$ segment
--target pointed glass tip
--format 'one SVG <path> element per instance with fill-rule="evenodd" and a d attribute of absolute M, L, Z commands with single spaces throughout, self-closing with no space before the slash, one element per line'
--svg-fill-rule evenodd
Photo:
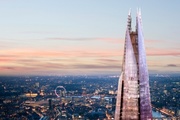
<path fill-rule="evenodd" d="M 139 14 L 141 17 L 141 8 L 139 8 Z"/>
<path fill-rule="evenodd" d="M 131 9 L 130 7 L 128 15 L 130 16 L 131 14 Z"/>
<path fill-rule="evenodd" d="M 137 8 L 137 16 L 141 16 L 141 8 Z"/>
<path fill-rule="evenodd" d="M 137 8 L 137 16 L 139 13 L 139 8 Z"/>

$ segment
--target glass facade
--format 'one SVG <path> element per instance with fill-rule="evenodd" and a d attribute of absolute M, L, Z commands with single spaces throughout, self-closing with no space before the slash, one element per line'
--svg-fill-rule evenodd
<path fill-rule="evenodd" d="M 150 102 L 149 82 L 149 78 L 147 66 L 146 61 L 146 57 L 144 45 L 144 40 L 142 30 L 142 22 L 140 12 L 138 12 L 137 15 L 136 27 L 136 31 L 135 32 L 131 31 L 131 16 L 129 12 L 128 19 L 128 23 L 126 33 L 124 51 L 124 57 L 121 76 L 119 80 L 118 87 L 117 99 L 115 115 L 115 120 L 139 120 L 137 119 L 145 120 L 152 119 L 151 105 Z"/>

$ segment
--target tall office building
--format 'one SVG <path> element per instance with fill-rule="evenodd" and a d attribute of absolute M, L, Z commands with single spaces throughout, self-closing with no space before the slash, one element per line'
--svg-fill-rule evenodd
<path fill-rule="evenodd" d="M 142 27 L 141 12 L 137 10 L 136 23 L 136 30 L 132 32 L 131 25 L 131 13 L 129 12 L 128 16 L 128 20 L 125 38 L 124 53 L 122 68 L 122 72 L 120 78 L 119 77 L 118 89 L 116 105 L 115 118 L 115 120 L 151 120 L 152 118 L 152 113 L 150 96 L 149 85 L 149 78 L 147 66 L 146 61 L 146 56 L 144 44 L 144 40 L 142 31 Z"/>

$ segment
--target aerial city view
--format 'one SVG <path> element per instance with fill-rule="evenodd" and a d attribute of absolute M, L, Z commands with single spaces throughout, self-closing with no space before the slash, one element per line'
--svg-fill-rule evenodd
<path fill-rule="evenodd" d="M 158 1 L 122 1 L 116 0 L 112 1 L 106 0 L 90 1 L 76 0 L 64 1 L 56 0 L 52 1 L 44 0 L 35 1 L 11 0 L 0 1 L 0 14 L 1 18 L 0 27 L 0 108 L 0 120 L 180 120 L 180 48 L 179 22 L 180 18 L 178 15 L 180 1 L 169 2 L 160 0 Z"/>

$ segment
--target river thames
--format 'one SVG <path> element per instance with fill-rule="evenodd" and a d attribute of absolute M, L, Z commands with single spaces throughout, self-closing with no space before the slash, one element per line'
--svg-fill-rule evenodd
<path fill-rule="evenodd" d="M 152 113 L 153 117 L 161 118 L 162 117 L 166 117 L 160 113 L 161 112 L 155 111 L 153 109 Z"/>

